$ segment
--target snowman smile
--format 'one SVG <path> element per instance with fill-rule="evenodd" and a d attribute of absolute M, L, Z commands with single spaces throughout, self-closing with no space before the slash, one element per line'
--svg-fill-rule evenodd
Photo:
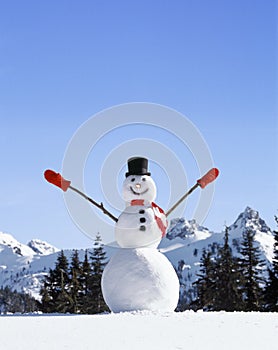
<path fill-rule="evenodd" d="M 133 186 L 130 186 L 130 189 L 134 195 L 140 195 L 144 194 L 148 191 L 148 187 L 145 191 L 139 192 L 133 191 L 135 190 L 131 187 Z"/>

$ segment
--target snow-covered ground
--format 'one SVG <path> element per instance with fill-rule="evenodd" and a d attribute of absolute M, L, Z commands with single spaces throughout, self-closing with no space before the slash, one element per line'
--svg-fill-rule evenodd
<path fill-rule="evenodd" d="M 150 350 L 179 350 L 184 349 L 188 350 L 249 349 L 276 349 L 278 334 L 278 313 L 236 313 L 214 312 L 210 313 L 187 311 L 182 313 L 174 313 L 161 315 L 141 312 L 137 313 L 129 313 L 73 316 L 67 315 L 62 316 L 52 315 L 17 316 L 0 316 L 0 344 L 2 350 L 16 350 L 20 349 L 37 350 L 59 350 L 63 349 L 82 350 L 90 349 L 99 350 Z"/>

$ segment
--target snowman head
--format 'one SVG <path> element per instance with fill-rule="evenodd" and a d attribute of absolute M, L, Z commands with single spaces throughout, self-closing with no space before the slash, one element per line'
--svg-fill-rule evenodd
<path fill-rule="evenodd" d="M 150 176 L 146 175 L 129 175 L 125 180 L 123 184 L 122 196 L 123 198 L 126 202 L 130 202 L 133 200 L 143 200 L 146 202 L 153 202 L 156 196 L 156 186 L 153 180 Z"/>
<path fill-rule="evenodd" d="M 146 158 L 138 157 L 133 157 L 128 160 L 128 171 L 126 174 L 126 178 L 123 184 L 123 189 L 122 194 L 123 198 L 126 202 L 130 202 L 133 200 L 143 200 L 147 202 L 153 202 L 156 196 L 156 186 L 154 182 L 150 176 L 151 175 L 148 171 L 148 161 Z"/>

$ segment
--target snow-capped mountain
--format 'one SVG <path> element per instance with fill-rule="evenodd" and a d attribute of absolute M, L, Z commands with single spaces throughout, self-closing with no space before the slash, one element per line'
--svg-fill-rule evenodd
<path fill-rule="evenodd" d="M 31 241 L 25 245 L 17 241 L 12 235 L 5 233 L 0 233 L 0 286 L 9 286 L 18 291 L 24 291 L 32 294 L 34 297 L 39 298 L 39 291 L 43 280 L 49 269 L 54 267 L 59 250 L 46 242 L 36 239 Z M 203 250 L 209 248 L 215 249 L 219 245 L 223 245 L 224 232 L 214 233 L 207 228 L 197 224 L 195 220 L 188 221 L 183 218 L 178 218 L 171 221 L 166 237 L 163 239 L 159 248 L 173 264 L 182 280 L 185 290 L 192 290 L 192 284 L 196 279 L 196 275 L 199 271 L 201 258 Z M 243 231 L 249 229 L 255 232 L 255 239 L 261 251 L 261 258 L 270 263 L 272 259 L 274 239 L 272 232 L 263 219 L 261 219 L 258 212 L 248 207 L 238 217 L 234 223 L 229 227 L 230 239 L 230 244 L 234 254 L 239 254 L 239 248 Z M 106 247 L 107 256 L 110 257 L 115 253 L 115 248 Z M 65 253 L 69 260 L 74 251 L 68 249 Z M 80 260 L 84 259 L 84 250 L 80 251 Z"/>
<path fill-rule="evenodd" d="M 215 233 L 199 225 L 194 221 L 188 221 L 182 218 L 172 221 L 168 231 L 166 239 L 161 243 L 161 249 L 172 263 L 175 267 L 186 291 L 193 291 L 193 283 L 196 281 L 200 266 L 200 260 L 204 249 L 210 248 L 216 252 L 216 248 L 224 243 L 224 231 L 220 233 Z M 267 225 L 264 220 L 259 217 L 259 213 L 248 206 L 238 217 L 234 223 L 228 227 L 229 233 L 230 245 L 235 256 L 239 255 L 239 250 L 242 239 L 243 232 L 248 229 L 255 233 L 255 243 L 260 249 L 261 253 L 261 257 L 266 263 L 263 273 L 266 271 L 272 260 L 274 239 L 272 231 Z"/>
<path fill-rule="evenodd" d="M 272 261 L 273 255 L 273 247 L 274 241 L 273 234 L 270 228 L 269 228 L 264 220 L 260 218 L 258 211 L 253 210 L 249 207 L 247 207 L 244 212 L 240 214 L 234 224 L 229 227 L 230 233 L 231 239 L 232 237 L 234 243 L 239 243 L 242 238 L 242 232 L 248 229 L 255 233 L 255 240 L 259 246 L 262 252 L 262 258 L 266 258 L 266 261 Z"/>
<path fill-rule="evenodd" d="M 52 254 L 59 251 L 60 250 L 46 242 L 39 239 L 32 239 L 31 241 L 27 243 L 27 246 L 31 248 L 36 254 L 43 255 L 47 255 Z"/>
<path fill-rule="evenodd" d="M 197 224 L 195 220 L 190 220 L 188 221 L 184 219 L 186 218 L 178 218 L 180 219 L 175 219 L 171 220 L 170 225 L 167 232 L 167 239 L 172 240 L 176 238 L 180 238 L 184 240 L 190 240 L 188 241 L 197 240 L 202 240 L 207 238 L 211 236 L 211 232 L 206 228 Z"/>
<path fill-rule="evenodd" d="M 34 255 L 34 251 L 27 246 L 19 242 L 11 235 L 7 233 L 0 233 L 0 246 L 1 252 L 5 249 L 9 249 L 19 256 L 30 256 Z"/>
<path fill-rule="evenodd" d="M 29 292 L 38 299 L 39 295 L 39 292 L 42 281 L 49 268 L 53 266 L 55 259 L 55 253 L 59 251 L 58 249 L 46 242 L 36 239 L 32 240 L 26 245 L 17 241 L 11 234 L 0 232 L 0 286 L 9 286 L 18 291 Z"/>

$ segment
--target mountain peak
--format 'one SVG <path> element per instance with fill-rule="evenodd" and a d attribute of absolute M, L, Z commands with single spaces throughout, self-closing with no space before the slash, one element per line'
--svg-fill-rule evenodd
<path fill-rule="evenodd" d="M 179 237 L 182 239 L 189 239 L 193 240 L 200 239 L 204 239 L 210 236 L 211 235 L 210 231 L 206 228 L 198 224 L 195 219 L 191 220 L 187 220 L 184 218 L 177 218 L 171 220 L 170 225 L 167 231 L 167 238 L 171 240 L 176 238 Z"/>
<path fill-rule="evenodd" d="M 34 255 L 34 251 L 27 246 L 21 243 L 15 239 L 12 235 L 8 233 L 0 232 L 0 250 L 1 252 L 4 248 L 12 250 L 13 254 L 15 254 L 19 256 L 32 256 Z"/>
<path fill-rule="evenodd" d="M 243 228 L 248 228 L 253 230 L 262 232 L 267 233 L 271 232 L 271 230 L 263 219 L 261 219 L 258 211 L 252 209 L 251 207 L 247 206 L 245 210 L 240 214 L 233 225 L 231 225 L 231 228 L 238 228 L 236 227 Z"/>
<path fill-rule="evenodd" d="M 39 239 L 32 239 L 31 241 L 27 243 L 27 246 L 31 248 L 36 254 L 43 255 L 47 255 L 55 253 L 59 251 L 59 249 L 46 242 Z"/>
<path fill-rule="evenodd" d="M 247 206 L 244 211 L 243 213 L 246 214 L 244 215 L 250 219 L 255 219 L 259 218 L 259 214 L 258 211 L 252 209 L 251 207 Z"/>
<path fill-rule="evenodd" d="M 0 253 L 4 249 L 12 250 L 13 254 L 15 254 L 19 256 L 31 257 L 35 255 L 47 255 L 55 253 L 59 251 L 60 250 L 44 241 L 38 239 L 34 239 L 30 241 L 27 245 L 21 243 L 9 233 L 0 232 Z"/>

